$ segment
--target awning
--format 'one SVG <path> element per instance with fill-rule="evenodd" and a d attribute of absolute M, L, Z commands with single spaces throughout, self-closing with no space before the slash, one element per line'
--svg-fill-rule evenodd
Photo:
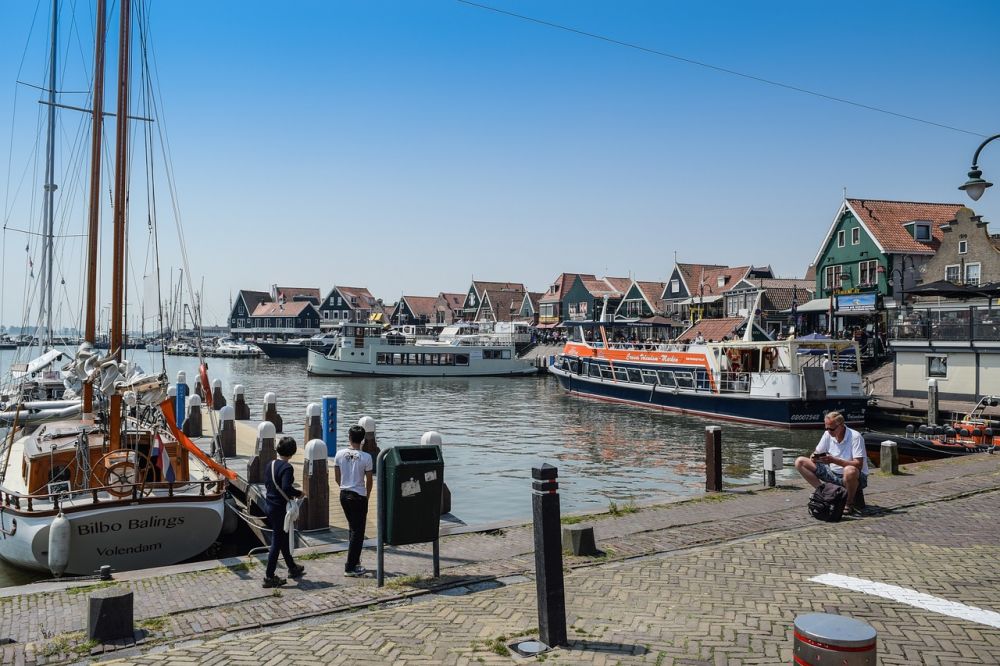
<path fill-rule="evenodd" d="M 796 310 L 796 314 L 805 314 L 823 312 L 828 312 L 830 308 L 830 298 L 819 298 L 817 299 L 813 299 L 803 304 L 797 306 Z M 782 311 L 783 314 L 792 314 L 792 309 L 790 308 Z"/>
<path fill-rule="evenodd" d="M 711 295 L 702 297 L 700 296 L 693 297 L 683 300 L 678 303 L 680 305 L 696 305 L 713 303 L 723 298 L 723 295 Z"/>
<path fill-rule="evenodd" d="M 550 329 L 559 326 L 558 321 L 553 323 L 540 323 L 535 326 L 536 329 Z"/>

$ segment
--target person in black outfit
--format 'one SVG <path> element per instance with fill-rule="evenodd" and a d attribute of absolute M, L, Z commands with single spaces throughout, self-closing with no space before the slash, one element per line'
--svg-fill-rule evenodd
<path fill-rule="evenodd" d="M 276 445 L 277 458 L 265 468 L 266 510 L 268 521 L 272 529 L 272 535 L 263 588 L 273 588 L 283 585 L 288 581 L 276 575 L 276 569 L 279 551 L 283 557 L 291 577 L 296 578 L 304 574 L 305 568 L 295 563 L 290 552 L 289 533 L 283 529 L 288 501 L 303 494 L 293 486 L 294 470 L 288 461 L 297 449 L 296 441 L 290 437 L 282 437 Z"/>

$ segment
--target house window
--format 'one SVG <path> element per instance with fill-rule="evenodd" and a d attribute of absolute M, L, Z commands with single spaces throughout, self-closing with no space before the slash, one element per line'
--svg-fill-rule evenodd
<path fill-rule="evenodd" d="M 927 378 L 947 378 L 948 359 L 946 355 L 930 355 L 926 357 L 927 367 Z"/>
<path fill-rule="evenodd" d="M 837 236 L 837 247 L 844 247 L 846 243 L 846 232 L 843 230 L 839 230 Z"/>
<path fill-rule="evenodd" d="M 841 285 L 841 275 L 842 271 L 839 265 L 827 266 L 824 273 L 824 289 L 838 289 Z"/>
<path fill-rule="evenodd" d="M 967 254 L 968 250 L 968 240 L 960 240 L 959 243 L 958 253 L 961 255 L 963 254 Z"/>
<path fill-rule="evenodd" d="M 324 319 L 329 319 L 329 311 L 325 310 L 322 313 L 323 320 Z"/>
<path fill-rule="evenodd" d="M 945 280 L 956 284 L 961 280 L 960 272 L 961 266 L 957 264 L 955 265 L 947 265 L 945 268 Z"/>
<path fill-rule="evenodd" d="M 878 264 L 877 260 L 869 260 L 859 262 L 859 286 L 865 286 L 877 284 L 877 270 Z"/>
<path fill-rule="evenodd" d="M 981 263 L 970 263 L 965 265 L 965 283 L 969 285 L 976 286 L 980 285 L 981 269 Z"/>
<path fill-rule="evenodd" d="M 860 227 L 854 227 L 851 231 L 851 241 L 852 245 L 858 245 L 860 242 Z"/>
<path fill-rule="evenodd" d="M 679 280 L 675 279 L 672 279 L 670 285 L 671 289 L 671 293 L 679 293 Z"/>
<path fill-rule="evenodd" d="M 926 223 L 916 223 L 914 227 L 914 238 L 919 241 L 928 242 L 931 240 L 931 235 L 930 224 Z"/>

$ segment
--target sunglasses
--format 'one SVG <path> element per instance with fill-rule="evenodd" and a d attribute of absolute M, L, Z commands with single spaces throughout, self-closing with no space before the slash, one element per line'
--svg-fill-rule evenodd
<path fill-rule="evenodd" d="M 825 427 L 825 430 L 828 431 L 833 432 L 837 431 L 840 427 L 838 424 L 837 426 L 827 427 Z"/>

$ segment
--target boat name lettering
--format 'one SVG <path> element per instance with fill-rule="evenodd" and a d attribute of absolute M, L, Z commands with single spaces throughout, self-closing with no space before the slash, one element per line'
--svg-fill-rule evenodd
<path fill-rule="evenodd" d="M 151 544 L 140 544 L 128 546 L 110 546 L 102 548 L 97 548 L 98 555 L 106 557 L 108 556 L 127 555 L 148 552 L 162 549 L 162 543 L 153 543 Z"/>
<path fill-rule="evenodd" d="M 161 517 L 156 515 L 143 519 L 130 519 L 125 527 L 129 530 L 138 530 L 152 528 L 159 528 L 172 529 L 183 524 L 184 516 Z M 101 521 L 96 521 L 76 525 L 79 536 L 112 532 L 120 532 L 123 528 L 123 524 L 119 522 L 108 523 Z"/>

